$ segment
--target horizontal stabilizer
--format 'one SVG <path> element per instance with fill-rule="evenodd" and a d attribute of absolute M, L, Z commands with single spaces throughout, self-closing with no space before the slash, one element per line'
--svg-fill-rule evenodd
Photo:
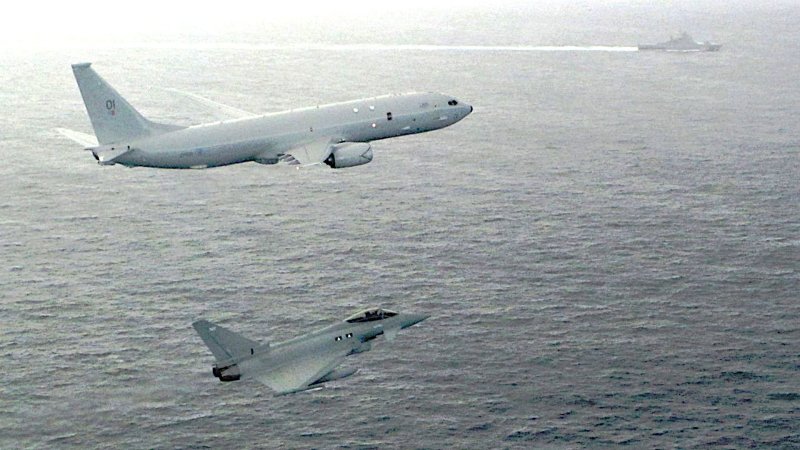
<path fill-rule="evenodd" d="M 132 148 L 122 145 L 120 146 L 108 145 L 93 147 L 85 149 L 91 151 L 98 163 L 102 165 L 113 165 L 119 157 L 130 152 Z"/>
<path fill-rule="evenodd" d="M 55 128 L 54 130 L 60 134 L 77 143 L 85 147 L 91 147 L 98 146 L 98 142 L 95 136 L 77 131 L 69 129 L 63 128 Z"/>

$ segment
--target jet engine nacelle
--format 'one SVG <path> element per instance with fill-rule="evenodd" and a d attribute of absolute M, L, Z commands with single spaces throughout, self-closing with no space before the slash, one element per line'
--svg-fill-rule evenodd
<path fill-rule="evenodd" d="M 352 167 L 369 163 L 373 158 L 373 154 L 370 143 L 342 143 L 334 146 L 330 156 L 323 162 L 334 169 Z"/>

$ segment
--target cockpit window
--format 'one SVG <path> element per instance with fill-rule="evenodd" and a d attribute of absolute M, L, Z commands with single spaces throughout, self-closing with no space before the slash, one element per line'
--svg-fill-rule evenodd
<path fill-rule="evenodd" d="M 349 323 L 367 322 L 371 321 L 380 320 L 397 315 L 397 313 L 389 310 L 385 310 L 380 308 L 372 308 L 356 313 L 344 320 Z"/>
<path fill-rule="evenodd" d="M 458 105 L 458 101 L 453 99 L 453 100 L 448 101 L 448 105 L 454 106 Z"/>

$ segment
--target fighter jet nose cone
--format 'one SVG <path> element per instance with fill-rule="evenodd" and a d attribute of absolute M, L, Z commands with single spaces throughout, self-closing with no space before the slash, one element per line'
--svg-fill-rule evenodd
<path fill-rule="evenodd" d="M 402 328 L 406 328 L 414 325 L 420 322 L 425 320 L 430 317 L 429 315 L 417 314 L 408 314 L 408 316 L 404 322 Z"/>

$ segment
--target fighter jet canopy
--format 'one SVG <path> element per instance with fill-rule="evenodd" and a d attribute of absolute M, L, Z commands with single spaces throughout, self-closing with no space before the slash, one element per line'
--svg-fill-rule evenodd
<path fill-rule="evenodd" d="M 371 308 L 359 312 L 352 315 L 344 320 L 349 323 L 367 322 L 371 321 L 380 320 L 397 315 L 397 313 L 392 311 L 380 308 Z"/>

